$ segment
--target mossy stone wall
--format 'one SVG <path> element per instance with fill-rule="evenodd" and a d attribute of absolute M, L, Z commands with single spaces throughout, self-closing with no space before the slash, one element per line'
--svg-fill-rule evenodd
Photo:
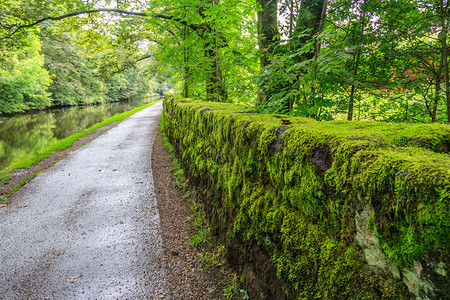
<path fill-rule="evenodd" d="M 262 298 L 285 297 L 291 299 L 346 299 L 377 298 L 407 299 L 446 298 L 450 293 L 449 281 L 450 183 L 450 127 L 446 125 L 422 125 L 367 122 L 317 122 L 309 119 L 275 115 L 263 115 L 239 105 L 171 98 L 164 101 L 165 130 L 191 182 L 199 188 L 214 230 L 227 246 L 230 259 L 242 273 L 251 297 Z M 288 119 L 293 124 L 283 125 L 281 119 Z"/>

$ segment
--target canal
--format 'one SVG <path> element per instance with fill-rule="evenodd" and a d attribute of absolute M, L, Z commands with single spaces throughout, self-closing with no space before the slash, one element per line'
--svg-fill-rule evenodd
<path fill-rule="evenodd" d="M 116 114 L 128 111 L 140 105 L 143 101 L 127 101 L 123 102 L 106 103 L 98 105 L 57 108 L 6 116 L 0 116 L 0 170 L 7 168 L 14 160 L 26 156 L 43 148 L 54 142 L 65 138 L 73 134 L 111 117 Z M 148 99 L 148 103 L 156 100 L 154 99 Z"/>

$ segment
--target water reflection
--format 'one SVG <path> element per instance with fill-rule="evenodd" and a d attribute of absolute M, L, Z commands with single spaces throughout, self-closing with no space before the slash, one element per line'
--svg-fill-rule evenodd
<path fill-rule="evenodd" d="M 26 156 L 43 148 L 56 141 L 69 136 L 74 133 L 81 131 L 114 115 L 120 113 L 130 110 L 138 106 L 143 101 L 129 101 L 90 106 L 61 108 L 10 116 L 0 116 L 0 170 L 8 167 L 11 162 L 18 158 Z M 155 100 L 149 98 L 149 102 Z"/>

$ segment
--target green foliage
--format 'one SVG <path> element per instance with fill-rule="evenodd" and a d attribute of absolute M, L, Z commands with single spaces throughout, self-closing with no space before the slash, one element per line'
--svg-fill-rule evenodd
<path fill-rule="evenodd" d="M 319 120 L 354 118 L 365 120 L 416 122 L 428 123 L 433 122 L 449 122 L 449 113 L 445 104 L 450 103 L 448 78 L 448 50 L 444 51 L 450 41 L 448 24 L 444 21 L 448 13 L 445 2 L 427 1 L 328 1 L 327 15 L 321 20 L 323 27 L 318 29 L 314 22 L 305 21 L 309 14 L 305 12 L 324 1 L 287 1 L 280 4 L 278 13 L 285 16 L 280 29 L 284 42 L 276 44 L 275 50 L 269 58 L 270 64 L 266 65 L 257 79 L 261 91 L 265 97 L 260 105 L 263 112 L 284 112 L 292 115 L 312 117 Z"/>
<path fill-rule="evenodd" d="M 437 265 L 448 260 L 450 218 L 447 209 L 449 205 L 450 161 L 448 155 L 450 128 L 446 125 L 424 125 L 365 122 L 316 122 L 308 118 L 289 117 L 291 125 L 282 125 L 280 119 L 288 116 L 256 114 L 243 106 L 195 101 L 184 99 L 166 99 L 164 113 L 164 126 L 190 181 L 205 190 L 203 206 L 211 222 L 211 229 L 223 239 L 227 247 L 237 248 L 240 255 L 252 257 L 256 247 L 265 251 L 272 259 L 272 266 L 284 284 L 283 288 L 288 298 L 407 298 L 411 297 L 405 284 L 386 269 L 375 267 L 367 264 L 365 254 L 356 241 L 356 215 L 366 207 L 370 207 L 371 215 L 367 224 L 384 254 L 400 272 L 406 272 L 419 262 L 430 273 L 437 274 Z M 259 275 L 262 279 L 269 270 L 265 268 Z M 436 294 L 443 287 L 436 286 Z"/>
<path fill-rule="evenodd" d="M 8 57 L 6 61 L 0 61 L 0 113 L 8 113 L 19 112 L 28 109 L 39 109 L 50 105 L 50 101 L 49 94 L 46 90 L 51 82 L 50 75 L 44 68 L 44 60 L 40 52 L 41 43 L 35 34 L 30 33 L 21 37 L 21 48 L 13 54 Z"/>
<path fill-rule="evenodd" d="M 101 53 L 89 53 L 86 45 L 81 46 L 76 40 L 83 39 L 83 34 L 73 34 L 69 32 L 58 34 L 52 32 L 48 27 L 43 35 L 44 46 L 43 51 L 45 56 L 46 66 L 53 76 L 53 83 L 48 91 L 52 93 L 53 105 L 73 105 L 130 100 L 136 100 L 148 96 L 152 89 L 143 65 L 135 62 L 136 57 L 130 50 L 122 52 L 123 57 L 118 58 L 117 54 L 121 49 L 112 49 L 111 43 L 115 42 L 108 40 L 96 43 L 106 46 Z M 90 46 L 97 44 L 91 40 Z"/>
<path fill-rule="evenodd" d="M 17 1 L 6 0 L 0 3 L 0 64 L 4 71 L 0 111 L 9 112 L 49 106 L 47 92 L 52 93 L 55 105 L 67 105 L 91 103 L 138 97 L 148 93 L 153 83 L 153 90 L 161 94 L 167 90 L 193 98 L 251 104 L 256 103 L 260 111 L 268 113 L 282 112 L 318 120 L 349 119 L 423 123 L 436 122 L 450 122 L 448 70 L 448 9 L 443 2 L 429 0 L 425 1 L 280 1 L 278 6 L 270 1 L 210 1 L 200 0 L 116 1 L 113 5 L 106 2 L 54 0 L 36 1 L 23 0 Z M 27 47 L 24 42 L 29 34 L 37 35 L 40 29 L 53 31 L 51 35 L 42 34 L 46 63 L 45 68 L 52 74 L 53 84 L 46 90 L 50 82 L 39 61 L 20 61 L 21 67 L 14 65 L 15 54 Z M 269 4 L 282 19 L 267 23 L 254 17 L 264 11 L 262 3 Z M 264 32 L 280 32 L 270 41 L 265 41 Z M 107 13 L 86 13 L 94 9 L 106 9 L 117 8 Z M 28 76 L 21 77 L 11 69 L 17 68 Z M 260 46 L 262 41 L 268 42 L 267 50 Z M 324 3 L 328 5 L 322 14 L 319 10 Z M 80 15 L 67 17 L 74 12 Z M 48 18 L 59 20 L 52 23 Z"/>
<path fill-rule="evenodd" d="M 202 264 L 206 269 L 214 267 L 221 266 L 225 265 L 226 261 L 226 249 L 224 245 L 219 244 L 219 245 L 214 246 L 213 248 L 208 251 L 204 251 L 201 255 L 202 260 Z M 205 218 L 206 222 L 208 222 L 209 221 Z"/>
<path fill-rule="evenodd" d="M 75 42 L 76 38 L 75 34 L 65 33 L 57 35 L 52 33 L 48 29 L 42 34 L 43 46 L 43 52 L 45 59 L 45 66 L 52 76 L 53 82 L 48 91 L 52 93 L 53 105 L 62 106 L 103 102 L 106 91 L 105 86 L 94 72 L 95 64 L 95 59 L 87 57 L 83 48 Z"/>
<path fill-rule="evenodd" d="M 262 103 L 261 111 L 268 113 L 285 112 L 296 116 L 311 117 L 320 120 L 328 120 L 333 117 L 327 111 L 335 104 L 333 96 L 342 92 L 342 88 L 339 84 L 344 78 L 348 78 L 348 72 L 344 67 L 345 62 L 349 59 L 350 54 L 344 49 L 348 47 L 342 43 L 334 44 L 333 47 L 323 49 L 318 57 L 308 59 L 304 57 L 314 48 L 314 43 L 311 42 L 298 49 L 292 50 L 286 49 L 287 45 L 280 46 L 281 49 L 273 57 L 270 65 L 266 66 L 261 75 L 256 78 L 263 94 L 268 95 L 269 99 L 266 103 Z M 333 40 L 341 36 L 334 31 L 328 30 L 319 35 L 322 40 Z"/>
<path fill-rule="evenodd" d="M 192 237 L 190 239 L 190 245 L 196 247 L 201 247 L 209 243 L 211 236 L 211 230 L 208 222 L 206 218 L 204 210 L 200 207 L 194 208 L 190 207 L 194 212 L 195 210 L 192 227 L 193 231 Z"/>
<path fill-rule="evenodd" d="M 229 300 L 232 299 L 249 299 L 249 297 L 246 290 L 240 289 L 239 288 L 239 283 L 238 278 L 236 274 L 231 274 L 224 280 L 220 283 L 225 287 L 222 290 L 223 299 Z"/>
<path fill-rule="evenodd" d="M 206 99 L 208 94 L 204 87 L 210 76 L 217 77 L 218 84 L 223 84 L 227 94 L 228 101 L 249 102 L 254 99 L 257 92 L 256 87 L 252 82 L 253 76 L 258 71 L 258 58 L 255 46 L 257 43 L 255 22 L 254 18 L 253 1 L 228 1 L 213 2 L 201 0 L 186 0 L 184 1 L 167 1 L 153 2 L 156 8 L 163 11 L 170 12 L 170 16 L 187 21 L 187 24 L 163 21 L 157 18 L 148 22 L 159 28 L 157 56 L 159 70 L 162 74 L 168 67 L 172 69 L 178 82 L 178 87 L 177 91 L 179 94 L 187 92 L 190 97 Z M 215 66 L 219 67 L 213 75 L 211 75 Z"/>
<path fill-rule="evenodd" d="M 107 92 L 105 96 L 107 101 L 112 101 L 135 100 L 151 95 L 152 86 L 141 69 L 136 66 L 128 68 L 122 72 L 113 75 L 108 77 L 103 78 L 103 82 L 105 85 Z"/>
<path fill-rule="evenodd" d="M 84 11 L 98 7 L 99 3 L 76 1 L 56 0 L 35 2 L 26 0 L 15 3 L 8 0 L 1 3 L 0 24 L 0 113 L 21 111 L 29 109 L 38 109 L 48 106 L 89 104 L 110 101 L 133 100 L 147 96 L 152 90 L 141 63 L 143 54 L 139 44 L 125 37 L 133 34 L 121 31 L 124 24 L 131 23 L 125 18 L 118 22 L 108 23 L 105 15 L 81 15 L 75 18 L 63 18 L 58 22 L 42 21 L 48 18 L 58 18 L 68 13 Z M 130 8 L 130 3 L 121 2 L 122 9 Z M 43 46 L 41 56 L 40 51 L 40 36 Z M 125 30 L 137 30 L 128 27 Z"/>

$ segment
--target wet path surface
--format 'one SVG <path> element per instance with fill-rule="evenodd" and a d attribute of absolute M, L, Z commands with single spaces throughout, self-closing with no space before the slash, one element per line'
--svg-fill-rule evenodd
<path fill-rule="evenodd" d="M 143 299 L 162 298 L 166 295 L 165 270 L 161 266 L 162 244 L 159 215 L 155 195 L 151 167 L 151 152 L 156 128 L 162 109 L 161 102 L 133 115 L 103 135 L 84 146 L 39 175 L 12 197 L 6 207 L 0 208 L 0 299 Z"/>

